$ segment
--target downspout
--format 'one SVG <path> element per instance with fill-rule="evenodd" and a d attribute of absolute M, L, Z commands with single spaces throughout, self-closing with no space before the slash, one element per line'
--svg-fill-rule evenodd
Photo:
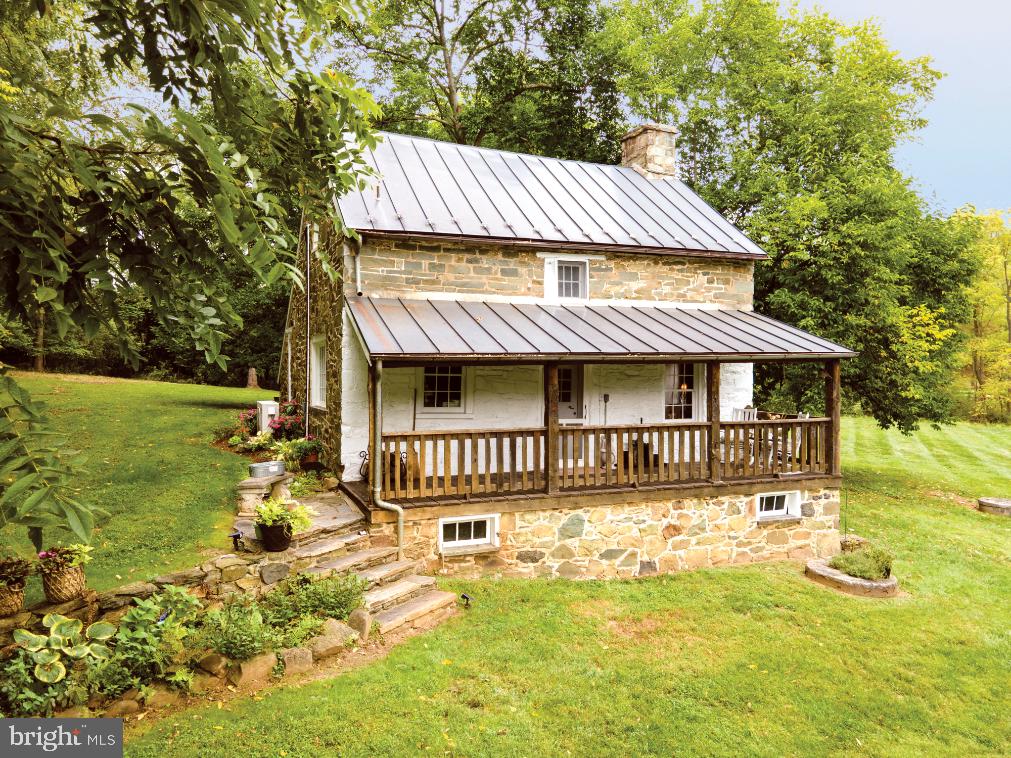
<path fill-rule="evenodd" d="M 354 270 L 355 292 L 358 297 L 363 295 L 361 280 L 361 264 L 360 259 L 361 241 L 352 237 L 349 242 L 349 246 L 351 253 L 353 262 Z"/>
<path fill-rule="evenodd" d="M 311 301 L 310 297 L 311 281 L 311 235 L 305 221 L 305 215 L 303 212 L 302 225 L 300 234 L 304 235 L 304 241 L 306 253 L 306 322 L 305 345 L 305 403 L 303 407 L 304 431 L 305 437 L 309 436 L 310 406 L 310 385 L 312 380 L 311 349 L 312 332 L 311 327 Z"/>
<path fill-rule="evenodd" d="M 384 464 L 384 459 L 381 453 L 382 419 L 382 361 L 377 359 L 374 364 L 374 390 L 373 449 L 375 457 L 373 464 L 373 503 L 380 508 L 397 514 L 397 538 L 398 560 L 404 560 L 404 511 L 401 506 L 386 501 L 381 498 L 382 469 Z"/>

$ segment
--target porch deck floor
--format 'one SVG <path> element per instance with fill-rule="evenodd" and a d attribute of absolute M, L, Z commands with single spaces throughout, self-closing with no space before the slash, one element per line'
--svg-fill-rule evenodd
<path fill-rule="evenodd" d="M 717 488 L 750 483 L 801 481 L 805 479 L 821 479 L 830 475 L 825 472 L 792 472 L 781 471 L 770 475 L 760 476 L 737 475 L 715 482 L 705 478 L 688 478 L 671 481 L 660 480 L 590 485 L 565 485 L 550 496 L 542 488 L 459 494 L 451 494 L 420 497 L 387 497 L 389 501 L 407 509 L 498 501 L 542 499 L 546 497 L 555 497 L 563 499 L 575 496 L 622 492 L 630 493 L 685 490 L 707 486 Z M 371 503 L 368 483 L 363 480 L 342 482 L 340 487 L 356 505 L 366 511 L 375 510 Z M 428 477 L 427 489 L 431 492 L 432 478 Z M 465 488 L 469 488 L 471 477 L 467 474 Z M 452 477 L 454 489 L 456 477 Z M 439 478 L 440 487 L 443 480 Z"/>

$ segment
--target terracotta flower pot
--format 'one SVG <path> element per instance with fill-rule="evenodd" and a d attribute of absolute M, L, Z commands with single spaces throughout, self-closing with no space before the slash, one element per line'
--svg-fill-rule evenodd
<path fill-rule="evenodd" d="M 318 453 L 310 453 L 302 458 L 301 461 L 302 464 L 314 464 L 318 462 L 319 458 Z"/>
<path fill-rule="evenodd" d="M 260 532 L 261 540 L 264 550 L 268 552 L 282 552 L 290 547 L 292 539 L 292 532 L 289 524 L 277 524 L 269 526 L 262 524 L 256 524 Z"/>
<path fill-rule="evenodd" d="M 82 595 L 86 588 L 86 580 L 83 567 L 75 566 L 58 572 L 42 573 L 43 588 L 47 599 L 53 603 L 62 603 L 76 598 Z"/>
<path fill-rule="evenodd" d="M 0 585 L 0 618 L 15 615 L 22 609 L 24 597 L 24 586 L 18 587 L 13 587 L 5 585 Z"/>

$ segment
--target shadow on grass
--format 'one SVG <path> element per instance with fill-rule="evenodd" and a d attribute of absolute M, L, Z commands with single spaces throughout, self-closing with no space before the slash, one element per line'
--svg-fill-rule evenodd
<path fill-rule="evenodd" d="M 255 407 L 255 401 L 247 402 L 233 400 L 199 399 L 179 398 L 171 398 L 160 401 L 168 405 L 173 405 L 196 408 L 218 409 L 225 410 L 233 409 L 236 410 L 244 410 Z"/>

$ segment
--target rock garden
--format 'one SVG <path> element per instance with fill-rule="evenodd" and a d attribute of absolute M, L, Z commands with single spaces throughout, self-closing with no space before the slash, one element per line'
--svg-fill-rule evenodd
<path fill-rule="evenodd" d="M 354 575 L 318 576 L 295 574 L 258 599 L 237 593 L 222 601 L 206 603 L 180 587 L 169 586 L 124 608 L 116 621 L 75 618 L 49 611 L 37 627 L 13 629 L 13 642 L 0 651 L 0 713 L 6 717 L 49 716 L 56 714 L 121 716 L 177 702 L 188 694 L 198 694 L 226 687 L 249 688 L 311 669 L 314 665 L 364 641 L 372 630 L 371 616 L 362 606 L 365 583 Z"/>

